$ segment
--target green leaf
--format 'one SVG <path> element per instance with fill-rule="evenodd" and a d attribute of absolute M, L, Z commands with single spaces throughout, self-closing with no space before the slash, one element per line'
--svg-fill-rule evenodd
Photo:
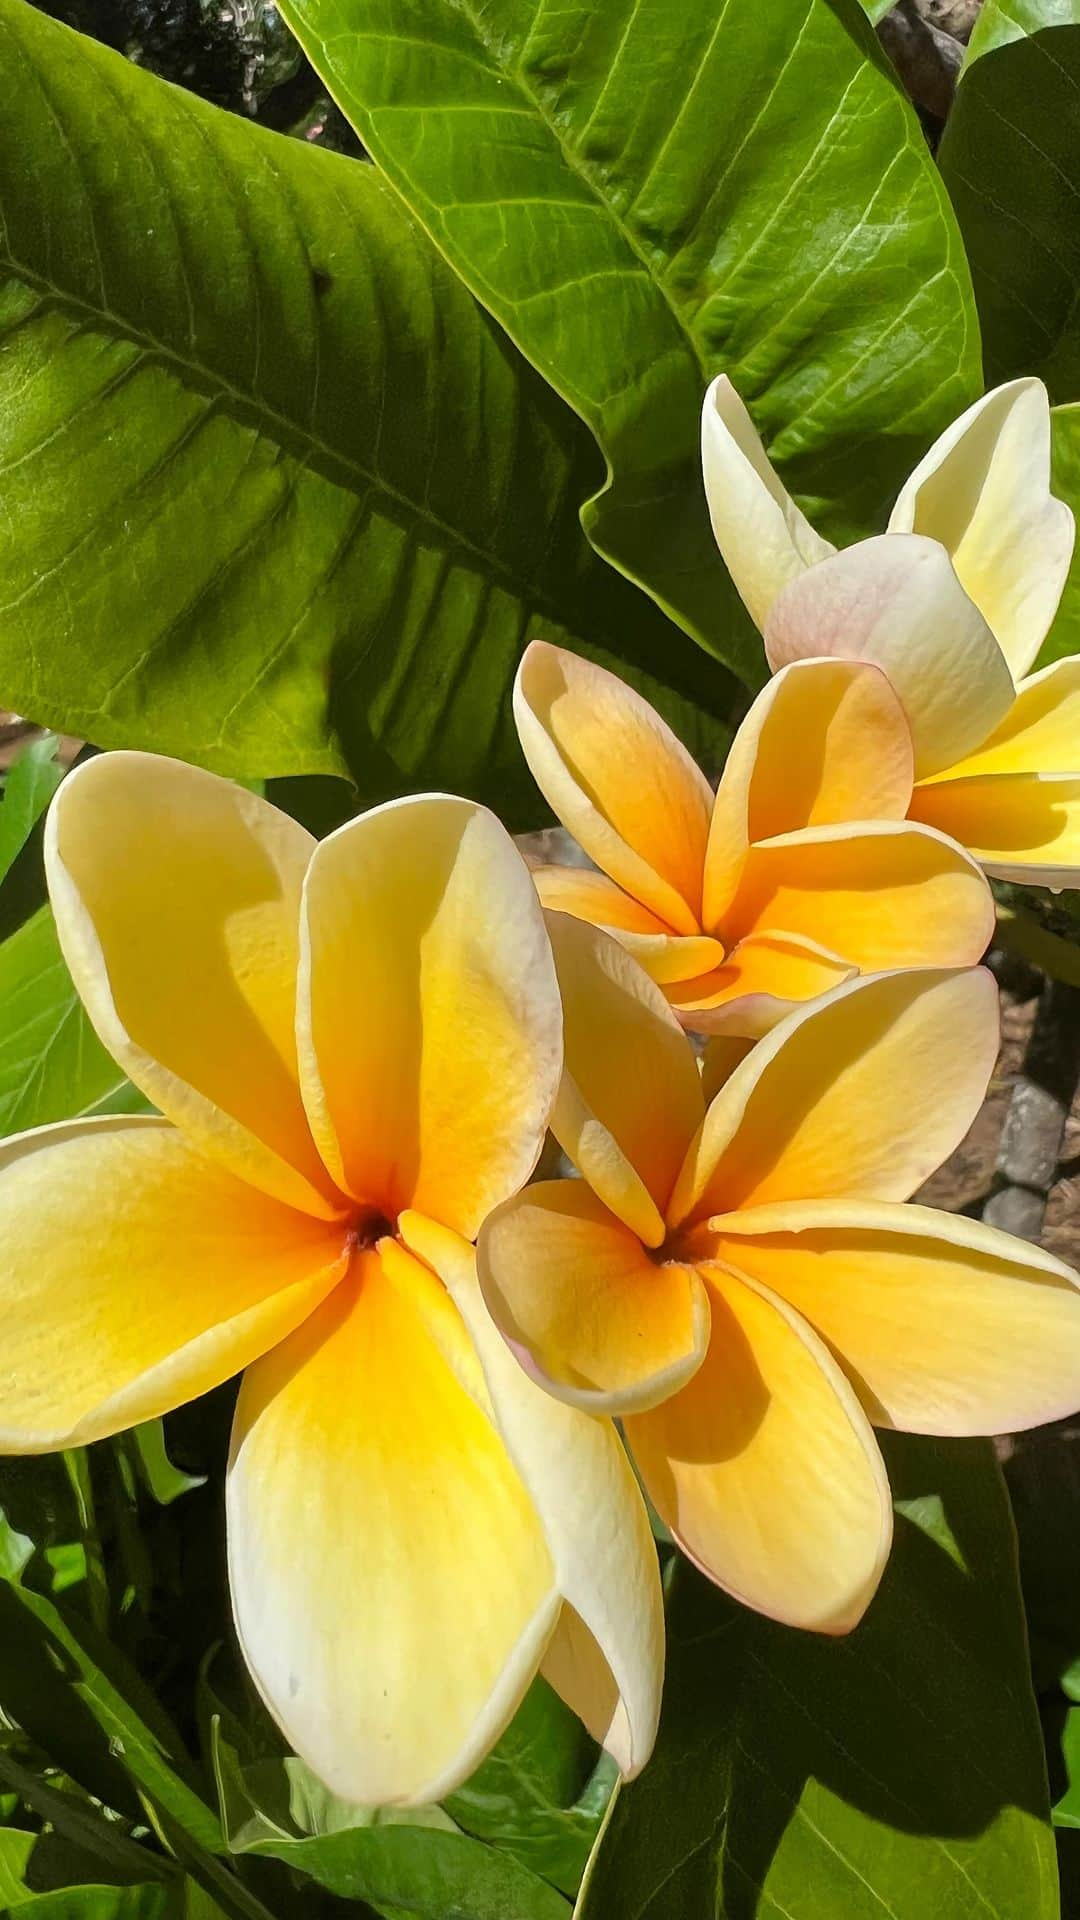
<path fill-rule="evenodd" d="M 25 1883 L 25 1870 L 37 1839 L 37 1833 L 15 1828 L 0 1828 L 0 1911 L 5 1911 L 30 1897 L 30 1892 Z"/>
<path fill-rule="evenodd" d="M 471 1778 L 444 1802 L 460 1827 L 502 1849 L 570 1895 L 575 1894 L 618 1774 L 613 1762 L 597 1749 L 574 1714 L 542 1679 L 538 1677 L 500 1741 Z"/>
<path fill-rule="evenodd" d="M 0 451 L 5 507 L 0 524 L 0 699 L 101 745 L 152 746 L 241 777 L 352 772 L 366 798 L 420 784 L 480 791 L 525 820 L 539 811 L 508 713 L 509 685 L 523 644 L 538 632 L 640 670 L 639 682 L 708 759 L 718 759 L 733 688 L 719 672 L 705 684 L 694 648 L 589 550 L 577 514 L 600 465 L 589 435 L 516 353 L 436 255 L 372 167 L 266 131 L 173 88 L 17 0 L 0 0 Z"/>
<path fill-rule="evenodd" d="M 159 1884 L 120 1887 L 112 1886 L 85 1886 L 62 1889 L 32 1896 L 18 1908 L 19 1920 L 167 1920 L 170 1907 L 170 1890 Z"/>
<path fill-rule="evenodd" d="M 468 285 L 596 434 L 612 474 L 582 515 L 593 544 L 754 685 L 765 676 L 760 644 L 725 581 L 708 524 L 699 469 L 699 415 L 707 379 L 724 368 L 746 399 L 788 484 L 825 530 L 840 536 L 869 532 L 927 441 L 978 391 L 977 336 L 960 241 L 918 123 L 854 0 L 607 0 L 601 7 L 565 8 L 534 0 L 283 0 L 282 11 L 367 147 Z"/>
<path fill-rule="evenodd" d="M 22 1728 L 50 1758 L 99 1799 L 123 1812 L 140 1815 L 139 1791 L 164 1810 L 203 1850 L 222 1850 L 224 1842 L 217 1819 L 202 1796 L 194 1770 L 172 1726 L 142 1679 L 83 1617 L 23 1584 L 0 1583 L 0 1704 L 6 1717 Z"/>
<path fill-rule="evenodd" d="M 1058 1910 L 1041 1738 L 1031 1689 L 1010 1513 L 990 1443 L 885 1438 L 899 1515 L 893 1555 L 881 1590 L 861 1626 L 847 1639 L 831 1641 L 780 1627 L 739 1608 L 683 1563 L 678 1569 L 669 1616 L 669 1656 L 663 1719 L 656 1754 L 640 1779 L 621 1791 L 587 1874 L 577 1920 L 840 1920 L 988 1920 L 1056 1920 Z"/>
<path fill-rule="evenodd" d="M 560 1894 L 514 1859 L 452 1828 L 454 1823 L 438 1808 L 395 1810 L 354 1809 L 354 1823 L 310 1837 L 290 1830 L 307 1803 L 296 1791 L 295 1763 L 284 1760 L 243 1764 L 215 1720 L 214 1754 L 223 1822 L 230 1846 L 238 1853 L 276 1858 L 345 1900 L 364 1900 L 388 1920 L 409 1914 L 427 1920 L 569 1920 L 569 1907 Z"/>
<path fill-rule="evenodd" d="M 60 1119 L 99 1114 L 151 1111 L 148 1104 L 128 1081 L 96 1037 L 74 989 L 61 954 L 50 909 L 45 906 L 0 946 L 0 1137 Z"/>
<path fill-rule="evenodd" d="M 4 783 L 3 800 L 0 804 L 0 883 L 6 877 L 16 857 L 25 845 L 34 826 L 46 808 L 62 777 L 62 771 L 55 759 L 57 743 L 55 736 L 46 735 L 32 741 L 22 749 L 11 768 Z"/>
<path fill-rule="evenodd" d="M 154 1499 L 162 1506 L 169 1506 L 177 1497 L 206 1485 L 206 1476 L 189 1474 L 174 1464 L 168 1455 L 163 1420 L 155 1419 L 143 1423 L 132 1430 L 130 1437 L 142 1475 Z"/>
<path fill-rule="evenodd" d="M 1080 397 L 1080 308 L 1075 297 L 1080 267 L 1080 26 L 1061 26 L 1013 40 L 976 60 L 963 75 L 939 151 L 941 170 L 955 206 L 970 264 L 982 332 L 987 383 L 994 384 L 1020 374 L 1037 374 L 1046 381 L 1053 400 L 1072 401 Z"/>
<path fill-rule="evenodd" d="M 1080 24 L 1080 0 L 984 0 L 973 27 L 965 58 L 964 71 L 978 58 L 994 49 L 1047 27 Z"/>
<path fill-rule="evenodd" d="M 1080 1707 L 1072 1706 L 1066 1711 L 1061 1737 L 1061 1751 L 1067 1782 L 1065 1790 L 1053 1807 L 1053 1823 L 1058 1827 L 1080 1829 Z"/>
<path fill-rule="evenodd" d="M 1080 522 L 1080 404 L 1056 407 L 1052 414 L 1052 489 L 1070 505 Z M 1055 659 L 1080 652 L 1080 541 L 1074 549 L 1070 570 L 1056 617 L 1038 658 L 1037 666 L 1043 666 Z"/>

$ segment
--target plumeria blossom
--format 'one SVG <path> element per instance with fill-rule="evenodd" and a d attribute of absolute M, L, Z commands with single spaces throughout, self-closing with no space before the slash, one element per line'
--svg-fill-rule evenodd
<path fill-rule="evenodd" d="M 610 930 L 660 985 L 687 1027 L 754 1036 L 798 1004 L 863 971 L 970 964 L 982 957 L 994 927 L 992 897 L 975 861 L 936 829 L 906 821 L 913 780 L 911 735 L 901 706 L 881 669 L 865 662 L 794 662 L 761 692 L 735 737 L 715 798 L 705 777 L 667 725 L 646 701 L 608 671 L 547 643 L 533 642 L 522 658 L 513 703 L 521 744 L 536 781 L 557 815 L 602 872 L 547 864 L 533 870 L 543 904 Z"/>
<path fill-rule="evenodd" d="M 1051 1255 L 985 1225 L 904 1202 L 963 1136 L 981 1101 L 997 1048 L 996 988 L 985 969 L 864 975 L 788 1016 L 727 1076 L 708 1055 L 704 1084 L 690 1046 L 658 988 L 610 936 L 572 917 L 548 915 L 565 999 L 566 1069 L 552 1128 L 584 1178 L 539 1182 L 493 1211 L 478 1246 L 481 1290 L 522 1370 L 570 1406 L 623 1417 L 626 1437 L 652 1501 L 683 1549 L 710 1577 L 746 1603 L 789 1624 L 838 1634 L 854 1626 L 874 1592 L 890 1549 L 892 1504 L 874 1425 L 945 1436 L 1009 1432 L 1064 1415 L 1080 1403 L 1080 1294 L 1075 1275 Z"/>
<path fill-rule="evenodd" d="M 780 483 L 744 405 L 723 375 L 707 391 L 703 415 L 703 470 L 714 532 L 730 574 L 763 638 L 774 671 L 795 660 L 828 655 L 874 661 L 887 671 L 908 716 L 914 744 L 916 781 L 908 815 L 947 832 L 972 850 L 991 874 L 1051 886 L 1076 885 L 1080 876 L 1080 656 L 1060 660 L 1034 674 L 1030 671 L 1056 612 L 1075 542 L 1073 515 L 1050 491 L 1051 422 L 1046 388 L 1035 378 L 1008 382 L 977 401 L 937 441 L 900 492 L 885 533 L 838 551 L 816 532 Z"/>
<path fill-rule="evenodd" d="M 657 1718 L 664 1641 L 656 1559 L 643 1502 L 612 1424 L 559 1405 L 525 1380 L 497 1337 L 479 1299 L 472 1242 L 485 1214 L 528 1179 L 540 1150 L 563 1062 L 558 987 L 541 911 L 514 843 L 486 810 L 443 796 L 400 800 L 354 821 L 321 844 L 259 797 L 176 761 L 122 752 L 92 760 L 63 782 L 48 817 L 46 863 L 60 940 L 78 990 L 103 1043 L 164 1117 L 97 1118 L 41 1128 L 0 1145 L 0 1218 L 5 1246 L 0 1448 L 21 1454 L 82 1444 L 169 1410 L 243 1370 L 226 1488 L 230 1585 L 239 1640 L 259 1690 L 295 1748 L 336 1792 L 353 1802 L 408 1803 L 437 1798 L 478 1764 L 540 1666 L 630 1774 L 647 1759 Z M 417 1249 L 441 1234 L 453 1252 L 452 1293 Z"/>

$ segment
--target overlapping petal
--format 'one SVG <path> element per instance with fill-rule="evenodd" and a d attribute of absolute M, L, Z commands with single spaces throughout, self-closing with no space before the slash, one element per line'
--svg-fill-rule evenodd
<path fill-rule="evenodd" d="M 947 778 L 954 779 L 989 774 L 1033 773 L 1077 776 L 1080 772 L 1080 655 L 1058 660 L 1021 683 L 1007 716 L 974 753 L 948 769 Z"/>
<path fill-rule="evenodd" d="M 990 627 L 964 589 L 943 546 L 921 534 L 886 534 L 858 542 L 798 578 L 775 600 L 764 629 L 766 652 L 774 671 L 799 658 L 835 655 L 872 661 L 886 672 L 904 708 L 913 739 L 917 779 L 952 765 L 979 745 L 1008 712 L 1014 696 L 1012 675 Z"/>
<path fill-rule="evenodd" d="M 1067 505 L 1051 494 L 1051 421 L 1047 390 L 1040 380 L 1024 377 L 1001 385 L 977 401 L 940 436 L 901 491 L 889 521 L 889 529 L 931 536 L 946 547 L 962 586 L 990 626 L 1015 677 L 1029 670 L 1057 609 L 1071 559 L 1074 536 L 1073 517 Z"/>
<path fill-rule="evenodd" d="M 649 1258 L 638 1237 L 613 1216 L 583 1180 L 536 1183 L 488 1217 L 478 1242 L 478 1266 L 485 1303 L 512 1352 L 539 1383 L 568 1403 L 595 1413 L 619 1414 L 655 1405 L 683 1385 L 702 1361 L 709 1335 L 708 1300 L 693 1269 Z"/>
<path fill-rule="evenodd" d="M 648 1246 L 658 1246 L 664 1236 L 663 1212 L 688 1144 L 703 1116 L 699 1074 L 689 1044 L 660 991 L 618 942 L 600 930 L 570 916 L 551 913 L 548 922 L 563 1004 L 565 1069 L 550 1124 L 563 1149 L 611 1211 Z"/>
<path fill-rule="evenodd" d="M 703 924 L 712 929 L 721 923 L 735 891 L 748 844 L 812 826 L 880 819 L 904 819 L 910 798 L 914 768 L 911 738 L 902 707 L 883 671 L 868 662 L 799 659 L 780 669 L 758 695 L 735 736 L 717 792 L 708 844 L 703 894 Z"/>
<path fill-rule="evenodd" d="M 543 1672 L 629 1777 L 638 1772 L 651 1754 L 659 1713 L 664 1657 L 664 1620 L 657 1558 L 646 1511 L 631 1468 L 611 1422 L 571 1407 L 539 1388 L 518 1365 L 493 1324 L 480 1295 L 473 1250 L 458 1237 L 411 1213 L 400 1221 L 404 1240 L 442 1276 L 472 1336 L 499 1428 L 543 1524 L 565 1605 L 544 1661 Z"/>
<path fill-rule="evenodd" d="M 1075 1273 L 1052 1255 L 976 1221 L 918 1206 L 824 1200 L 749 1210 L 710 1222 L 716 1257 L 765 1284 L 813 1326 L 845 1366 L 873 1424 L 932 1434 L 963 1435 L 1011 1432 L 1066 1415 L 1080 1405 L 1080 1290 Z"/>
<path fill-rule="evenodd" d="M 689 754 L 653 708 L 618 678 L 597 665 L 538 640 L 526 648 L 514 687 L 514 712 L 522 747 L 536 782 L 557 815 L 599 868 L 675 933 L 699 933 L 701 882 L 712 800 L 710 788 Z"/>
<path fill-rule="evenodd" d="M 801 1003 L 831 990 L 857 974 L 857 966 L 803 936 L 772 931 L 746 937 L 735 946 L 726 963 L 707 976 L 674 984 L 668 987 L 668 998 L 688 1028 L 707 1035 L 724 1033 L 758 1037 L 769 1030 Z"/>
<path fill-rule="evenodd" d="M 672 1225 L 781 1201 L 859 1197 L 904 1201 L 959 1143 L 979 1108 L 996 1058 L 998 1038 L 997 991 L 992 978 L 983 968 L 952 972 L 922 971 L 862 977 L 783 1020 L 734 1071 L 712 1103 L 679 1176 L 667 1213 Z"/>
<path fill-rule="evenodd" d="M 4 1223 L 3 1345 L 0 1354 L 0 1451 L 30 1453 L 85 1443 L 170 1410 L 219 1384 L 288 1334 L 319 1304 L 346 1266 L 345 1229 L 282 1205 L 197 1153 L 170 1123 L 148 1117 L 72 1121 L 10 1138 L 0 1146 L 0 1202 Z"/>
<path fill-rule="evenodd" d="M 327 1163 L 350 1193 L 392 1217 L 405 1206 L 417 1206 L 472 1239 L 485 1215 L 525 1181 L 538 1157 L 561 1068 L 561 1016 L 557 983 L 541 909 L 527 867 L 494 815 L 470 803 L 440 795 L 395 801 L 348 824 L 318 846 L 304 885 L 297 1019 L 302 1083 L 313 1132 Z"/>
<path fill-rule="evenodd" d="M 974 855 L 995 877 L 1056 888 L 1080 885 L 1080 775 L 1024 774 L 989 774 L 915 787 L 911 814 L 970 847 Z"/>
<path fill-rule="evenodd" d="M 976 963 L 993 937 L 994 913 L 992 896 L 976 861 L 955 842 L 926 825 L 900 821 L 812 828 L 753 846 L 748 852 L 737 892 L 723 924 L 741 938 L 772 935 L 774 930 L 809 941 L 866 972 L 903 966 L 955 966 Z"/>
<path fill-rule="evenodd" d="M 702 459 L 705 490 L 714 534 L 730 575 L 756 625 L 761 629 L 772 602 L 786 583 L 835 551 L 830 543 L 818 535 L 787 492 L 771 464 L 748 412 L 726 375 L 716 377 L 706 392 L 702 417 Z"/>
<path fill-rule="evenodd" d="M 507 1722 L 535 1672 L 556 1622 L 559 1600 L 553 1561 L 528 1495 L 485 1409 L 462 1381 L 479 1374 L 466 1331 L 445 1290 L 420 1262 L 390 1242 L 355 1257 L 348 1276 L 304 1326 L 247 1372 L 238 1404 L 227 1490 L 230 1582 L 239 1639 L 259 1688 L 290 1742 L 336 1793 L 351 1801 L 407 1804 L 437 1799 L 472 1771 Z"/>
<path fill-rule="evenodd" d="M 119 751 L 90 760 L 66 777 L 53 802 L 46 829 L 45 858 L 58 935 L 73 981 L 103 1043 L 134 1083 L 203 1150 L 220 1158 L 244 1179 L 286 1202 L 326 1216 L 342 1204 L 313 1144 L 298 1087 L 294 1018 L 300 894 L 314 842 L 302 828 L 259 797 L 219 777 L 171 759 Z"/>
<path fill-rule="evenodd" d="M 668 932 L 661 921 L 600 873 L 580 868 L 541 865 L 532 868 L 534 882 L 543 905 L 552 911 L 568 913 L 612 933 L 654 981 L 661 985 L 694 977 L 722 962 L 725 953 L 721 944 L 707 935 L 675 935 Z"/>
<path fill-rule="evenodd" d="M 856 1395 L 824 1344 L 790 1307 L 757 1284 L 710 1264 L 702 1269 L 712 1308 L 713 1335 L 706 1360 L 687 1386 L 664 1404 L 627 1420 L 628 1439 L 653 1503 L 685 1551 L 716 1581 L 740 1600 L 788 1624 L 833 1633 L 846 1632 L 858 1621 L 877 1585 L 890 1548 L 892 1508 L 887 1478 L 871 1428 Z"/>

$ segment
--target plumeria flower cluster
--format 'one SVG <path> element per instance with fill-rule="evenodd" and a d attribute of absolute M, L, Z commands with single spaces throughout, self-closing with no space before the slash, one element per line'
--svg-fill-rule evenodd
<path fill-rule="evenodd" d="M 705 486 L 715 536 L 732 579 L 762 635 L 771 668 L 823 655 L 872 661 L 885 669 L 904 707 L 913 739 L 915 780 L 908 817 L 937 827 L 965 845 L 995 876 L 1054 887 L 1074 886 L 1080 877 L 1080 655 L 1031 671 L 1057 609 L 1073 555 L 1072 511 L 1051 493 L 1051 424 L 1047 390 L 1036 378 L 1010 381 L 974 404 L 936 442 L 898 495 L 886 533 L 837 551 L 815 531 L 784 488 L 742 403 L 727 377 L 719 376 L 705 396 L 702 435 Z"/>
<path fill-rule="evenodd" d="M 62 782 L 46 823 L 48 885 L 64 957 L 97 1035 L 157 1113 L 67 1121 L 0 1142 L 4 1344 L 0 1360 L 0 1450 L 31 1454 L 86 1443 L 163 1413 L 242 1373 L 226 1482 L 229 1577 L 237 1638 L 258 1689 L 293 1747 L 342 1798 L 373 1806 L 437 1800 L 473 1771 L 542 1672 L 629 1777 L 648 1760 L 658 1722 L 665 1642 L 658 1560 L 640 1479 L 679 1548 L 743 1602 L 798 1628 L 844 1633 L 869 1605 L 890 1550 L 892 1503 L 875 1427 L 954 1436 L 1022 1429 L 1080 1406 L 1080 1286 L 1059 1260 L 988 1227 L 906 1202 L 964 1134 L 980 1104 L 997 1049 L 996 989 L 978 962 L 993 924 L 982 863 L 1063 873 L 1074 856 L 1071 774 L 1031 755 L 1055 734 L 1046 675 L 1009 694 L 1021 717 L 1008 736 L 1002 680 L 1053 612 L 1046 570 L 1069 559 L 1059 503 L 1013 484 L 1009 462 L 1032 456 L 1030 382 L 989 397 L 923 463 L 894 533 L 831 558 L 783 492 L 734 394 L 720 382 L 706 402 L 706 469 L 717 532 L 778 667 L 737 734 L 716 795 L 657 713 L 607 671 L 542 643 L 525 653 L 514 698 L 523 750 L 542 790 L 596 866 L 530 868 L 493 814 L 465 800 L 429 794 L 374 809 L 320 843 L 259 796 L 180 762 L 126 751 L 91 759 Z M 932 678 L 955 643 L 948 685 L 978 668 L 968 709 Z M 550 1136 L 574 1177 L 533 1179 Z M 993 502 L 1034 546 L 1010 548 L 988 513 Z M 1022 740 L 1028 772 L 980 763 Z M 1036 790 L 1060 819 L 1034 837 Z"/>

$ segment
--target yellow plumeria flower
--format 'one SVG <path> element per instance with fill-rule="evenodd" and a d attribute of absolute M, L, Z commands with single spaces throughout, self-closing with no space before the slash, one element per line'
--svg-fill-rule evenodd
<path fill-rule="evenodd" d="M 295 1749 L 347 1800 L 411 1803 L 439 1797 L 478 1764 L 541 1667 L 629 1774 L 648 1758 L 658 1711 L 664 1633 L 655 1555 L 644 1505 L 613 1427 L 557 1404 L 523 1379 L 482 1310 L 470 1244 L 486 1212 L 529 1178 L 543 1140 L 563 1058 L 558 986 L 536 893 L 510 838 L 486 810 L 440 795 L 398 801 L 353 822 L 321 844 L 262 799 L 183 763 L 122 752 L 94 759 L 63 782 L 48 817 L 46 864 L 61 944 L 89 1016 L 114 1058 L 165 1116 L 84 1120 L 40 1129 L 0 1143 L 0 1219 L 5 1249 L 0 1449 L 21 1454 L 88 1442 L 175 1407 L 244 1369 L 227 1481 L 230 1586 L 239 1639 L 258 1688 Z M 451 1236 L 459 1250 L 453 1295 L 404 1241 L 403 1222 Z M 604 1512 L 605 1552 L 597 1552 L 597 1508 Z"/>
<path fill-rule="evenodd" d="M 703 470 L 713 529 L 731 577 L 761 632 L 773 670 L 801 658 L 835 656 L 875 661 L 886 670 L 904 705 L 914 741 L 916 784 L 908 814 L 957 838 L 999 877 L 1057 887 L 1080 882 L 1080 656 L 1061 660 L 1033 675 L 1029 672 L 1056 612 L 1073 553 L 1074 523 L 1069 507 L 1050 493 L 1050 413 L 1046 389 L 1038 379 L 1016 379 L 981 398 L 942 435 L 903 487 L 885 532 L 838 552 L 811 527 L 779 481 L 744 405 L 723 375 L 707 391 L 703 415 Z"/>
<path fill-rule="evenodd" d="M 1073 1273 L 1051 1255 L 974 1221 L 903 1203 L 962 1137 L 984 1095 L 998 1040 L 995 985 L 984 969 L 863 976 L 784 1019 L 712 1093 L 713 1061 L 702 1084 L 689 1044 L 658 989 L 608 935 L 566 915 L 548 915 L 565 1000 L 566 1075 L 551 1124 L 584 1178 L 537 1183 L 493 1213 L 479 1236 L 480 1283 L 492 1315 L 524 1370 L 571 1406 L 624 1417 L 625 1435 L 652 1500 L 685 1552 L 720 1585 L 762 1612 L 801 1627 L 841 1633 L 857 1622 L 877 1586 L 891 1543 L 891 1501 L 873 1425 L 948 1436 L 1009 1432 L 1064 1415 L 1080 1403 L 1080 1296 Z"/>
<path fill-rule="evenodd" d="M 993 929 L 993 901 L 976 862 L 938 831 L 906 821 L 913 780 L 911 736 L 900 704 L 880 668 L 857 662 L 801 662 L 778 674 L 755 702 L 735 738 L 716 795 L 683 746 L 648 703 L 608 671 L 546 643 L 533 642 L 524 655 L 515 685 L 514 709 L 523 752 L 546 799 L 601 872 L 550 865 L 533 869 L 543 904 L 606 928 L 636 956 L 690 1028 L 747 1035 L 761 1033 L 798 1003 L 828 990 L 860 970 L 971 964 L 983 955 Z"/>

